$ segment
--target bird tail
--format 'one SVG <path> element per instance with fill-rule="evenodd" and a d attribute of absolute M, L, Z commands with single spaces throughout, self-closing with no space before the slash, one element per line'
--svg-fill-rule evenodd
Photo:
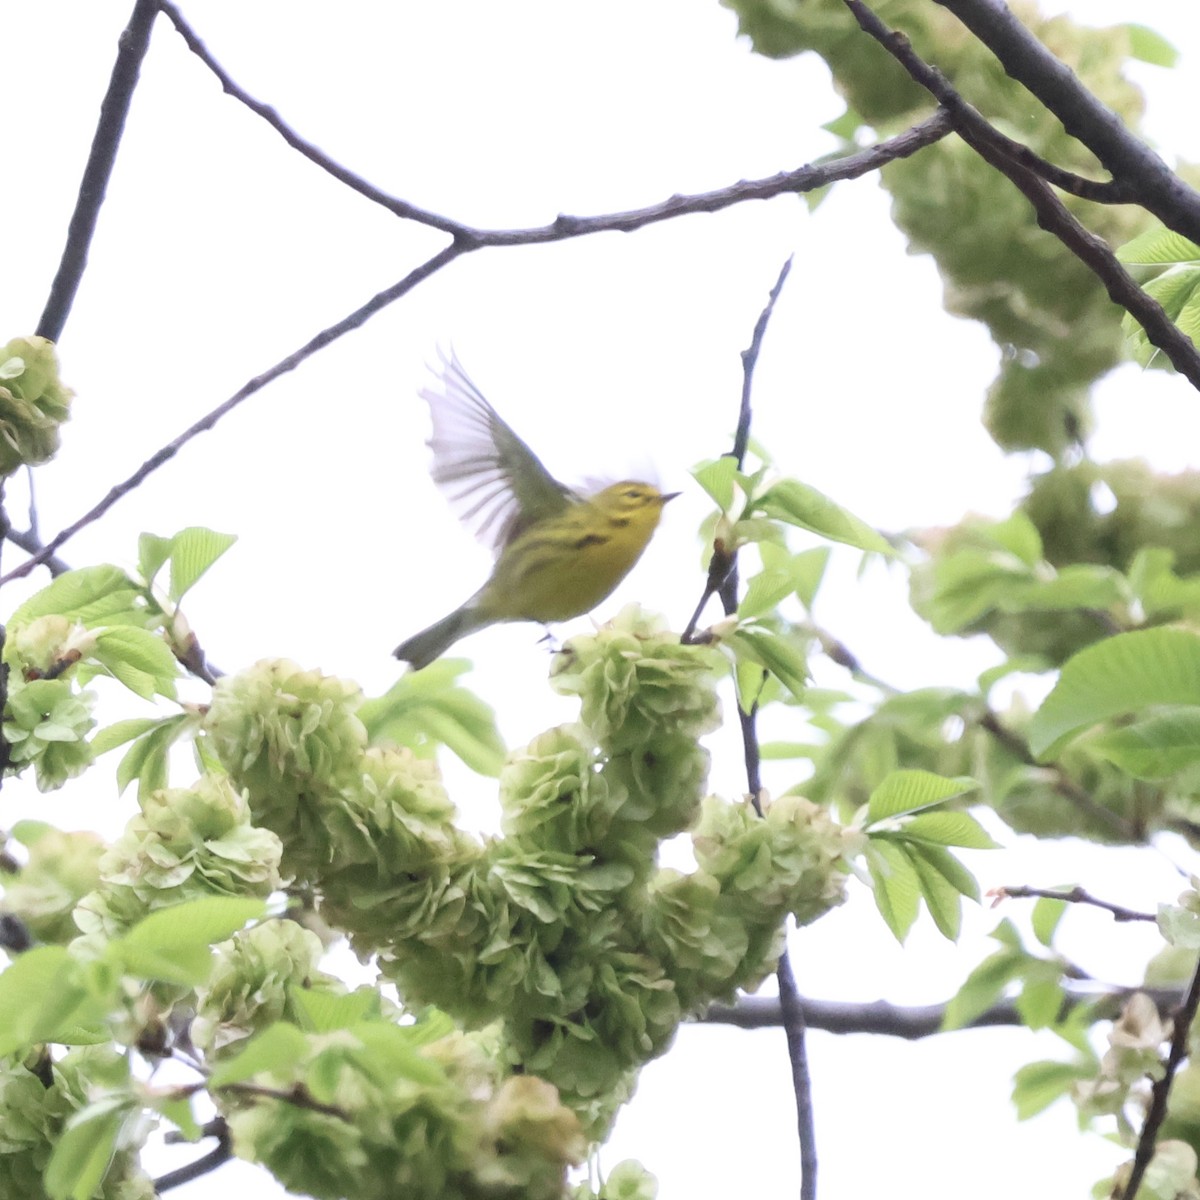
<path fill-rule="evenodd" d="M 394 657 L 409 662 L 415 671 L 428 665 L 438 658 L 454 643 L 487 622 L 481 618 L 476 608 L 465 605 L 401 643 L 394 651 Z"/>

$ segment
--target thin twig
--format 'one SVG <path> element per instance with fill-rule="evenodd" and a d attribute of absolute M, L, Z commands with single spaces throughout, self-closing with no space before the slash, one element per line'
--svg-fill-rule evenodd
<path fill-rule="evenodd" d="M 811 1081 L 807 1055 L 805 1014 L 785 945 L 777 965 L 780 1010 L 788 1049 L 797 1113 L 797 1126 L 801 1164 L 801 1200 L 817 1200 L 818 1163 Z M 731 455 L 741 470 L 749 442 L 752 413 L 751 399 L 753 376 L 770 318 L 793 263 L 790 256 L 783 265 L 754 328 L 749 347 L 742 353 L 743 383 L 737 427 Z M 745 707 L 740 701 L 738 707 L 749 796 L 758 817 L 763 817 L 760 744 L 756 724 L 758 705 L 757 697 Z M 736 613 L 738 602 L 737 550 L 714 546 L 714 560 L 721 558 L 719 573 L 711 565 L 705 593 L 696 617 L 715 587 L 727 617 Z"/>
<path fill-rule="evenodd" d="M 1042 898 L 1095 907 L 1110 913 L 1116 922 L 1157 922 L 1155 914 L 1138 911 L 1097 898 L 1078 886 L 1068 889 L 1043 889 L 1022 885 L 1012 886 L 1003 886 L 990 890 L 988 894 L 994 898 L 993 906 L 1005 899 Z"/>
<path fill-rule="evenodd" d="M 1088 147 L 1111 174 L 1130 202 L 1136 201 L 1170 227 L 1195 241 L 1200 241 L 1200 195 L 1181 180 L 1153 150 L 1127 129 L 1121 119 L 1080 82 L 1072 70 L 1041 43 L 1000 0 L 935 0 L 954 15 L 997 57 L 1006 74 L 1023 85 L 1061 121 L 1066 131 Z"/>
<path fill-rule="evenodd" d="M 1074 217 L 1040 176 L 1011 157 L 997 141 L 997 131 L 957 93 L 943 74 L 919 58 L 906 37 L 888 28 L 862 0 L 844 0 L 862 29 L 875 39 L 903 66 L 913 80 L 926 89 L 949 113 L 959 135 L 983 158 L 1003 174 L 1031 201 L 1040 226 L 1053 235 L 1101 281 L 1111 299 L 1141 323 L 1150 341 L 1163 351 L 1174 367 L 1200 391 L 1200 352 L 1153 298 L 1143 291 L 1104 241 L 1089 231 Z"/>
<path fill-rule="evenodd" d="M 4 532 L 4 538 L 33 556 L 48 553 L 46 547 L 32 530 L 26 531 L 21 531 L 10 528 Z M 47 557 L 40 559 L 40 564 L 46 566 L 51 576 L 56 577 L 71 569 L 68 563 L 52 554 Z"/>
<path fill-rule="evenodd" d="M 1122 1200 L 1135 1200 L 1146 1170 L 1154 1156 L 1158 1134 L 1167 1113 L 1167 1102 L 1174 1079 L 1183 1060 L 1187 1054 L 1189 1036 L 1200 1005 L 1200 961 L 1198 961 L 1186 998 L 1174 1018 L 1174 1026 L 1164 1075 L 1153 1083 L 1149 1110 L 1139 1137 L 1131 1172 L 1122 1194 Z"/>
<path fill-rule="evenodd" d="M 95 231 L 143 60 L 147 51 L 158 4 L 153 0 L 136 0 L 128 25 L 120 35 L 117 55 L 81 182 L 58 269 L 36 330 L 37 334 L 57 343 L 60 339 L 87 264 L 89 250 Z"/>
<path fill-rule="evenodd" d="M 75 521 L 57 534 L 38 552 L 19 566 L 0 578 L 0 586 L 25 575 L 49 559 L 69 539 L 102 516 L 118 501 L 135 489 L 155 470 L 173 457 L 197 435 L 213 428 L 221 418 L 275 379 L 295 369 L 322 348 L 365 323 L 373 315 L 408 293 L 420 282 L 465 251 L 459 244 L 453 243 L 412 271 L 400 281 L 377 295 L 343 319 L 321 331 L 300 348 L 245 384 L 230 397 L 158 450 L 127 478 L 109 490 L 105 497 Z"/>
<path fill-rule="evenodd" d="M 892 159 L 906 157 L 950 132 L 950 123 L 939 114 L 890 140 L 839 159 L 754 181 L 744 181 L 705 194 L 672 196 L 668 201 L 637 210 L 590 217 L 559 216 L 550 226 L 507 230 L 480 230 L 458 220 L 423 208 L 404 199 L 390 195 L 336 161 L 290 127 L 272 107 L 254 98 L 230 77 L 169 0 L 160 0 L 159 6 L 192 50 L 218 79 L 226 92 L 267 122 L 294 150 L 347 186 L 396 215 L 450 234 L 455 240 L 477 246 L 529 245 L 562 240 L 602 231 L 631 231 L 652 223 L 695 212 L 713 212 L 751 199 L 765 199 L 789 192 L 801 193 L 876 170 Z"/>

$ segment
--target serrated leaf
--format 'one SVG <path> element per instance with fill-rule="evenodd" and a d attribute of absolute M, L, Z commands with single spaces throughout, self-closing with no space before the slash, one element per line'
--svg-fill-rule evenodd
<path fill-rule="evenodd" d="M 739 661 L 748 658 L 768 670 L 798 699 L 803 699 L 809 675 L 807 660 L 802 650 L 791 640 L 761 627 L 742 627 L 726 639 L 726 643 L 733 651 Z"/>
<path fill-rule="evenodd" d="M 1157 225 L 1137 235 L 1118 249 L 1116 255 L 1120 262 L 1137 265 L 1160 266 L 1188 262 L 1200 261 L 1200 246 L 1180 234 L 1161 225 Z"/>
<path fill-rule="evenodd" d="M 177 604 L 184 595 L 237 540 L 235 535 L 219 533 L 203 527 L 189 527 L 176 534 L 172 541 L 170 556 L 171 569 L 169 595 Z"/>
<path fill-rule="evenodd" d="M 210 1078 L 210 1089 L 216 1089 L 247 1080 L 258 1074 L 280 1072 L 287 1074 L 307 1053 L 310 1044 L 304 1033 L 294 1025 L 280 1020 L 251 1038 L 242 1050 L 216 1068 Z"/>
<path fill-rule="evenodd" d="M 793 594 L 794 588 L 790 574 L 783 570 L 763 570 L 751 576 L 747 582 L 745 592 L 738 605 L 737 614 L 740 619 L 747 619 L 770 612 L 783 600 Z"/>
<path fill-rule="evenodd" d="M 211 945 L 228 937 L 265 913 L 267 905 L 261 900 L 236 897 L 210 896 L 155 911 L 140 921 L 124 936 L 109 943 L 108 953 L 126 973 L 137 977 L 194 986 L 206 979 L 212 960 Z"/>
<path fill-rule="evenodd" d="M 1066 662 L 1056 685 L 1031 720 L 1028 735 L 1031 752 L 1041 760 L 1051 757 L 1070 739 L 1084 729 L 1119 714 L 1138 711 L 1154 705 L 1200 705 L 1200 638 L 1188 630 L 1161 627 L 1116 635 L 1085 648 Z"/>
<path fill-rule="evenodd" d="M 754 511 L 836 541 L 890 557 L 894 556 L 895 550 L 878 532 L 816 489 L 795 480 L 781 480 L 754 501 Z"/>
<path fill-rule="evenodd" d="M 136 595 L 136 590 L 124 571 L 113 565 L 100 565 L 66 572 L 31 597 L 14 612 L 9 623 L 12 627 L 19 627 L 41 616 L 55 614 L 73 617 L 116 595 Z"/>
<path fill-rule="evenodd" d="M 118 1102 L 110 1098 L 90 1105 L 73 1115 L 56 1141 L 44 1174 L 44 1185 L 51 1200 L 91 1200 L 102 1182 L 115 1155 L 118 1137 L 131 1108 L 131 1098 L 123 1097 Z"/>
<path fill-rule="evenodd" d="M 901 769 L 890 772 L 873 791 L 868 802 L 868 824 L 925 808 L 978 788 L 978 783 L 969 777 L 946 777 L 922 770 Z"/>
<path fill-rule="evenodd" d="M 731 455 L 724 455 L 719 458 L 699 465 L 692 470 L 691 475 L 724 513 L 728 513 L 733 506 L 735 481 L 738 471 L 736 459 Z"/>
<path fill-rule="evenodd" d="M 919 878 L 910 858 L 899 845 L 879 838 L 872 838 L 868 843 L 865 854 L 866 862 L 872 879 L 875 902 L 880 913 L 898 941 L 903 943 L 917 916 L 921 890 Z"/>
<path fill-rule="evenodd" d="M 942 846 L 953 846 L 972 849 L 995 849 L 1000 847 L 986 832 L 975 818 L 965 812 L 948 812 L 920 813 L 903 824 L 901 831 L 903 837 L 932 843 Z"/>
<path fill-rule="evenodd" d="M 94 755 L 99 756 L 117 747 L 142 735 L 160 724 L 159 718 L 137 718 L 117 722 L 101 729 L 94 735 L 90 742 Z"/>
<path fill-rule="evenodd" d="M 350 1028 L 369 1018 L 378 1018 L 380 1010 L 379 995 L 367 988 L 344 996 L 312 989 L 295 987 L 289 990 L 289 998 L 299 1018 L 298 1025 L 307 1032 L 324 1033 Z"/>
<path fill-rule="evenodd" d="M 148 586 L 152 584 L 156 575 L 169 558 L 172 546 L 173 539 L 146 533 L 139 536 L 138 551 L 138 563 L 139 573 Z"/>
<path fill-rule="evenodd" d="M 179 672 L 178 664 L 170 648 L 158 632 L 132 626 L 119 626 L 106 629 L 99 633 L 89 657 L 102 664 L 112 675 L 142 698 L 149 699 L 156 693 L 171 699 L 175 696 L 174 681 Z"/>
<path fill-rule="evenodd" d="M 16 957 L 0 975 L 0 1058 L 36 1043 L 56 1040 L 63 1030 L 94 1015 L 96 1005 L 80 981 L 76 966 L 63 946 L 42 946 L 29 950 Z"/>
<path fill-rule="evenodd" d="M 922 898 L 939 931 L 949 941 L 957 941 L 961 928 L 961 893 L 930 861 L 910 847 L 906 847 L 909 859 L 917 875 Z"/>
<path fill-rule="evenodd" d="M 941 875 L 958 893 L 976 902 L 980 901 L 980 892 L 978 884 L 973 874 L 946 849 L 942 846 L 911 842 L 906 845 L 911 858 L 922 860 Z"/>
<path fill-rule="evenodd" d="M 1142 780 L 1160 780 L 1200 762 L 1200 708 L 1178 708 L 1166 713 L 1152 716 L 1104 734 L 1090 741 L 1089 747 L 1130 775 Z"/>
<path fill-rule="evenodd" d="M 734 666 L 734 681 L 740 710 L 744 713 L 750 713 L 759 702 L 768 678 L 768 673 L 758 661 L 749 657 L 737 657 Z"/>

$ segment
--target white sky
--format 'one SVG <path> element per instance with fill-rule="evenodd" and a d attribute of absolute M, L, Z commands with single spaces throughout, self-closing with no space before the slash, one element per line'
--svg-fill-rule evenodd
<path fill-rule="evenodd" d="M 187 613 L 214 661 L 227 669 L 281 654 L 382 691 L 395 676 L 394 644 L 471 593 L 488 570 L 487 557 L 456 524 L 426 475 L 426 413 L 416 394 L 438 344 L 452 344 L 486 394 L 562 478 L 653 473 L 669 488 L 685 487 L 645 561 L 599 615 L 635 597 L 683 624 L 701 585 L 695 529 L 706 508 L 686 469 L 728 447 L 740 385 L 740 354 L 784 256 L 797 255 L 757 371 L 755 430 L 780 465 L 885 529 L 957 521 L 965 511 L 1006 512 L 1034 461 L 1005 461 L 980 428 L 979 407 L 997 357 L 981 327 L 945 317 L 931 260 L 906 256 L 874 179 L 840 185 L 814 218 L 791 197 L 614 236 L 469 256 L 250 401 L 62 551 L 70 563 L 133 562 L 138 533 L 202 524 L 239 534 L 239 544 L 189 599 Z M 733 16 L 713 3 L 443 3 L 301 3 L 211 1 L 184 9 L 235 79 L 332 155 L 380 186 L 426 207 L 481 225 L 524 225 L 643 204 L 798 165 L 832 148 L 819 126 L 842 110 L 817 60 L 763 61 L 736 40 Z M 309 166 L 220 88 L 160 20 L 82 289 L 61 345 L 64 376 L 79 394 L 61 455 L 37 477 L 42 531 L 52 535 L 191 421 L 434 251 L 441 236 L 406 226 Z M 1100 1139 L 1078 1137 L 1068 1108 L 1016 1127 L 1007 1099 L 1013 1067 L 1057 1048 L 1025 1034 L 988 1031 L 907 1046 L 884 1039 L 811 1036 L 823 1196 L 893 1194 L 899 1177 L 925 1197 L 1026 1195 L 1032 1167 L 1040 1195 L 1079 1195 L 1117 1159 Z M 0 10 L 10 120 L 0 341 L 32 330 L 47 293 L 128 2 L 42 0 Z M 660 1176 L 662 1197 L 797 1194 L 794 1118 L 781 1033 L 684 1028 L 673 1053 L 651 1066 L 603 1161 L 635 1155 Z M 851 905 L 793 941 L 801 991 L 818 997 L 919 1003 L 943 999 L 986 952 L 996 914 L 975 912 L 958 948 L 921 926 L 899 951 L 859 887 Z M 934 641 L 906 612 L 902 581 L 877 570 L 856 584 L 850 555 L 817 615 L 878 674 L 902 686 L 967 681 L 997 656 L 984 645 Z M 1096 457 L 1143 454 L 1167 469 L 1196 464 L 1197 399 L 1180 381 L 1127 367 L 1100 386 Z M 1195 113 L 1200 13 L 1177 0 L 1055 4 L 1096 25 L 1133 18 L 1163 32 L 1185 55 L 1177 71 L 1138 70 L 1150 96 L 1149 128 L 1166 155 L 1200 159 Z M 1180 889 L 1164 857 L 1012 843 L 971 863 L 984 885 L 1079 879 L 1110 898 L 1149 907 Z M 471 681 L 495 706 L 512 745 L 571 714 L 544 686 L 540 631 L 518 626 L 484 632 L 464 647 L 480 664 Z M 115 833 L 132 810 L 104 763 L 67 797 L 7 786 L 5 825 L 25 814 Z M 1154 937 L 1085 912 L 1072 917 L 1072 952 L 1099 974 L 1130 981 Z M 273 1196 L 259 1171 L 237 1164 L 174 1195 Z M 492 787 L 449 762 L 452 793 L 483 825 L 494 820 Z M 735 796 L 743 785 L 732 739 L 717 739 L 713 789 Z"/>

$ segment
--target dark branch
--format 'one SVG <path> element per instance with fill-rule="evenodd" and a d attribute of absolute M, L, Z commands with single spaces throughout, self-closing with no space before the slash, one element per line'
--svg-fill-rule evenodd
<path fill-rule="evenodd" d="M 914 1040 L 960 1030 L 943 1028 L 947 1005 L 900 1006 L 881 1001 L 857 1004 L 800 998 L 800 1002 L 808 1028 L 838 1034 L 869 1034 Z M 1096 1021 L 1116 1019 L 1131 995 L 1139 991 L 1151 997 L 1162 1012 L 1180 1003 L 1181 993 L 1176 990 L 1141 988 L 1123 988 L 1101 993 L 1066 989 L 1060 1019 L 1082 1004 L 1092 1004 Z M 783 1020 L 780 1002 L 774 998 L 745 997 L 734 1006 L 712 1005 L 700 1019 L 700 1023 L 729 1025 L 745 1029 L 776 1028 Z M 1025 1026 L 1015 1001 L 1004 1000 L 995 1004 L 961 1027 L 965 1029 Z"/>
<path fill-rule="evenodd" d="M 219 1142 L 214 1149 L 193 1162 L 159 1177 L 153 1181 L 153 1186 L 158 1194 L 182 1185 L 213 1171 L 233 1157 L 232 1139 L 225 1123 L 221 1119 L 220 1128 L 215 1132 Z"/>
<path fill-rule="evenodd" d="M 37 566 L 50 560 L 55 551 L 81 530 L 105 514 L 114 504 L 141 484 L 150 474 L 172 458 L 194 437 L 214 427 L 220 419 L 275 379 L 295 369 L 322 348 L 365 323 L 369 318 L 413 289 L 416 285 L 465 251 L 459 244 L 453 243 L 340 321 L 323 330 L 297 350 L 248 382 L 228 399 L 190 426 L 174 439 L 158 450 L 127 478 L 112 488 L 105 497 L 74 522 L 61 531 L 28 560 L 0 578 L 0 586 L 28 574 Z"/>
<path fill-rule="evenodd" d="M 1138 1141 L 1131 1173 L 1123 1192 L 1123 1200 L 1135 1200 L 1144 1175 L 1154 1155 L 1159 1131 L 1167 1113 L 1167 1102 L 1174 1079 L 1188 1051 L 1188 1040 L 1200 1003 L 1200 962 L 1198 962 L 1185 1000 L 1174 1016 L 1173 1030 L 1165 1073 L 1152 1086 L 1150 1107 Z"/>
<path fill-rule="evenodd" d="M 36 330 L 37 334 L 55 342 L 59 341 L 87 264 L 88 254 L 113 168 L 142 63 L 147 50 L 157 9 L 156 0 L 137 0 L 127 26 L 120 36 L 117 55 L 82 179 L 58 270 Z"/>
<path fill-rule="evenodd" d="M 1139 287 L 1104 241 L 1083 227 L 1037 174 L 1014 160 L 996 142 L 996 132 L 976 110 L 966 103 L 940 72 L 922 61 L 905 37 L 889 29 L 862 0 L 844 0 L 862 29 L 882 45 L 941 105 L 948 110 L 957 132 L 982 157 L 1013 182 L 1034 206 L 1039 226 L 1056 237 L 1091 270 L 1104 285 L 1111 299 L 1131 314 L 1143 326 L 1150 341 L 1165 353 L 1174 367 L 1200 391 L 1200 353 L 1190 339 L 1167 316 L 1162 307 Z"/>
<path fill-rule="evenodd" d="M 4 538 L 32 555 L 40 555 L 46 552 L 46 548 L 33 531 L 20 531 L 10 528 L 5 531 Z M 50 553 L 47 557 L 40 559 L 41 564 L 46 566 L 52 576 L 56 577 L 71 569 L 68 563 Z"/>
<path fill-rule="evenodd" d="M 997 58 L 1008 75 L 1019 82 L 1059 118 L 1067 132 L 1087 146 L 1112 175 L 1128 200 L 1135 200 L 1172 228 L 1194 241 L 1200 241 L 1200 196 L 1175 175 L 1155 152 L 1126 128 L 1119 116 L 1092 94 L 1066 65 L 1032 34 L 1000 0 L 935 0 L 956 16 Z"/>
<path fill-rule="evenodd" d="M 1004 886 L 991 890 L 988 895 L 995 897 L 995 904 L 1005 899 L 1042 898 L 1095 907 L 1110 913 L 1116 922 L 1157 922 L 1154 914 L 1134 910 L 1094 897 L 1080 886 L 1067 889 L 1044 889 L 1020 885 L 1016 886 Z"/>
<path fill-rule="evenodd" d="M 399 216 L 457 236 L 468 231 L 465 226 L 389 195 L 337 162 L 298 134 L 278 114 L 274 108 L 255 99 L 235 82 L 211 54 L 174 4 L 161 0 L 158 5 L 164 15 L 174 26 L 189 48 L 219 80 L 224 91 L 266 121 L 296 151 L 348 187 Z"/>

